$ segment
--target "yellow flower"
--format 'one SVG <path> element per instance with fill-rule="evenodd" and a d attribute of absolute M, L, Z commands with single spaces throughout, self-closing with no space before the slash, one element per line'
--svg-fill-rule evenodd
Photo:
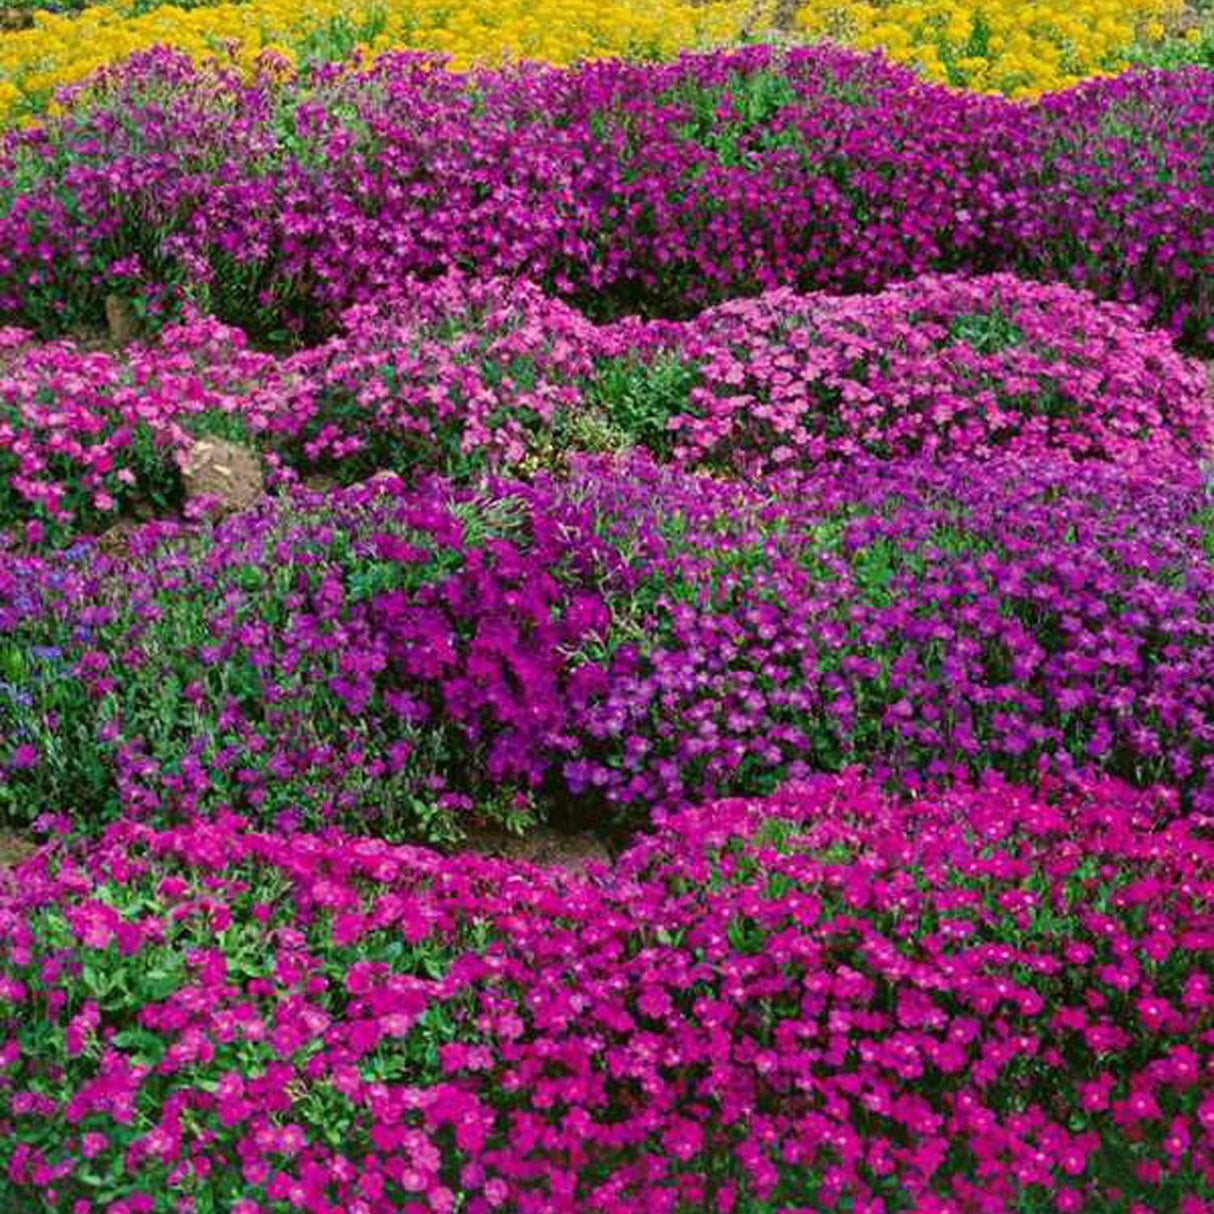
<path fill-rule="evenodd" d="M 928 78 L 949 79 L 946 64 L 951 63 L 970 87 L 1028 97 L 1102 72 L 1109 65 L 1124 62 L 1137 37 L 1156 38 L 1165 36 L 1165 20 L 1183 11 L 1183 0 L 892 0 L 866 5 L 846 4 L 844 0 L 803 0 L 796 25 L 810 34 L 826 31 L 833 21 L 849 42 L 864 49 L 880 47 L 894 59 L 916 64 Z M 846 11 L 847 22 L 840 21 L 836 14 Z"/>
<path fill-rule="evenodd" d="M 238 48 L 237 61 L 249 71 L 262 51 L 272 51 L 282 64 L 298 63 L 309 57 L 344 59 L 357 47 L 367 48 L 368 59 L 391 48 L 431 50 L 451 54 L 455 68 L 523 56 L 563 65 L 585 58 L 634 53 L 670 58 L 683 49 L 734 43 L 764 15 L 757 0 L 526 0 L 307 0 L 251 0 L 185 9 L 166 5 L 138 15 L 134 0 L 105 0 L 72 18 L 39 11 L 32 29 L 0 36 L 0 123 L 13 121 L 20 113 L 44 108 L 56 88 L 82 80 L 100 66 L 120 61 L 133 52 L 165 43 L 201 61 L 232 45 Z"/>

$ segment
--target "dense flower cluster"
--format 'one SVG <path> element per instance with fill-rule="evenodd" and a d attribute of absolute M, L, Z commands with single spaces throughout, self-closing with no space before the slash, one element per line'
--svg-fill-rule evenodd
<path fill-rule="evenodd" d="M 440 0 L 309 0 L 306 5 L 279 0 L 243 0 L 239 3 L 145 4 L 109 0 L 76 13 L 38 12 L 32 29 L 0 35 L 0 126 L 46 111 L 56 91 L 137 52 L 168 45 L 204 63 L 226 53 L 246 72 L 254 72 L 267 56 L 285 65 L 345 61 L 355 52 L 367 62 L 390 50 L 417 49 L 449 55 L 454 67 L 523 57 L 559 64 L 612 55 L 671 57 L 684 49 L 736 41 L 745 30 L 765 28 L 768 5 L 759 0 L 715 0 L 699 5 L 669 0 L 466 0 L 455 7 Z"/>
<path fill-rule="evenodd" d="M 1144 329 L 1134 309 L 1095 302 L 1068 287 L 1030 284 L 1008 277 L 922 279 L 863 299 L 776 292 L 719 307 L 686 324 L 631 319 L 600 328 L 528 284 L 450 276 L 428 283 L 414 282 L 345 314 L 339 335 L 314 348 L 281 358 L 249 351 L 241 333 L 200 317 L 164 329 L 161 341 L 106 354 L 62 342 L 39 344 L 19 330 L 0 331 L 0 524 L 33 541 L 98 529 L 138 504 L 162 511 L 178 504 L 177 461 L 197 434 L 225 434 L 259 446 L 278 481 L 320 472 L 347 483 L 390 469 L 406 478 L 433 472 L 464 481 L 481 473 L 557 468 L 572 450 L 642 448 L 684 466 L 747 475 L 871 455 L 1062 455 L 1152 466 L 1182 477 L 1214 449 L 1214 411 L 1203 367 L 1177 354 L 1164 334 Z"/>
<path fill-rule="evenodd" d="M 3 690 L 0 792 L 6 811 L 190 816 L 237 808 L 279 825 L 351 823 L 444 839 L 483 819 L 530 821 L 532 810 L 605 827 L 712 795 L 768 793 L 784 779 L 858 762 L 905 779 L 959 777 L 991 767 L 1019 780 L 1100 770 L 1137 783 L 1171 782 L 1202 812 L 1214 810 L 1214 518 L 1198 481 L 1158 482 L 1109 465 L 1024 460 L 855 464 L 755 489 L 661 470 L 646 462 L 589 464 L 566 477 L 467 489 L 380 479 L 346 492 L 273 502 L 201 536 L 148 533 L 130 563 L 74 547 L 52 558 L 11 559 L 0 579 L 0 661 L 9 667 Z"/>
<path fill-rule="evenodd" d="M 121 353 L 83 348 L 71 342 L 39 343 L 22 330 L 0 329 L 0 528 L 28 519 L 27 539 L 39 538 L 47 525 L 70 524 L 73 530 L 86 530 L 140 503 L 159 510 L 177 503 L 176 459 L 187 449 L 199 422 L 213 429 L 257 433 L 282 409 L 283 388 L 275 361 L 247 349 L 243 335 L 209 319 L 193 318 L 189 323 L 165 328 L 156 346 L 133 346 Z"/>
<path fill-rule="evenodd" d="M 974 279 L 922 278 L 871 297 L 800 296 L 784 291 L 722 305 L 681 326 L 665 326 L 649 340 L 698 374 L 683 411 L 670 417 L 675 457 L 685 463 L 710 463 L 741 474 L 846 459 L 864 453 L 886 457 L 917 454 L 987 457 L 999 449 L 1026 456 L 1059 453 L 1131 464 L 1147 458 L 1180 469 L 1214 452 L 1214 416 L 1205 367 L 1178 357 L 1165 333 L 1145 331 L 1135 310 L 1112 305 L 1093 306 L 1090 298 L 1067 287 L 1031 285 L 1006 275 Z"/>
<path fill-rule="evenodd" d="M 411 274 L 432 275 L 451 268 L 529 278 L 600 315 L 643 311 L 685 315 L 720 300 L 782 286 L 853 293 L 928 272 L 1014 270 L 1029 278 L 1062 281 L 1144 307 L 1177 334 L 1208 345 L 1214 335 L 1214 205 L 1203 134 L 1214 121 L 1214 74 L 1196 70 L 1119 77 L 1047 99 L 1034 108 L 918 84 L 910 72 L 826 46 L 788 51 L 756 47 L 657 65 L 600 62 L 569 71 L 536 68 L 458 76 L 419 56 L 389 56 L 367 74 L 329 73 L 307 82 L 264 76 L 251 87 L 160 51 L 107 76 L 61 125 L 11 135 L 0 157 L 0 313 L 43 332 L 100 320 L 105 294 L 183 288 L 208 310 L 260 338 L 313 337 L 347 305 L 367 302 Z"/>
<path fill-rule="evenodd" d="M 940 87 L 876 53 L 757 45 L 644 63 L 793 14 L 795 3 L 508 0 L 186 4 L 109 0 L 0 40 L 0 121 L 44 108 L 51 88 L 132 49 L 134 57 L 60 93 L 48 122 L 0 134 L 0 822 L 55 839 L 0 883 L 0 1214 L 823 1214 L 1214 1214 L 1214 396 L 1199 355 L 1214 348 L 1214 71 L 1142 71 L 1027 102 Z M 891 53 L 950 83 L 1021 94 L 1109 68 L 1157 39 L 1174 0 L 1055 0 L 1001 1 L 806 0 L 801 25 Z M 540 826 L 595 832 L 617 857 L 568 871 L 413 847 L 493 847 Z M 217 512 L 194 445 L 205 436 L 219 477 L 239 466 L 252 492 Z"/>
<path fill-rule="evenodd" d="M 969 88 L 1021 97 L 1070 87 L 1086 78 L 1123 68 L 1139 44 L 1159 45 L 1184 12 L 1184 0 L 965 0 L 811 0 L 798 8 L 797 25 L 808 37 L 834 37 L 863 49 L 882 49 L 896 60 L 911 63 L 931 79 Z"/>
<path fill-rule="evenodd" d="M 578 431 L 578 415 L 588 411 L 587 396 L 600 355 L 622 344 L 530 284 L 447 276 L 432 284 L 413 283 L 345 313 L 339 335 L 284 362 L 279 379 L 287 386 L 269 426 L 268 439 L 294 467 L 331 467 L 346 481 L 387 469 L 408 475 L 422 469 L 462 477 L 488 467 L 501 472 Z"/>
<path fill-rule="evenodd" d="M 899 804 L 851 775 L 815 781 L 766 802 L 731 801 L 683 813 L 588 880 L 463 856 L 454 860 L 361 838 L 261 835 L 232 820 L 162 831 L 124 821 L 89 849 L 44 852 L 0 899 L 0 1155 L 7 1195 L 78 1213 L 302 1210 L 314 1214 L 678 1211 L 916 1210 L 938 1214 L 998 1214 L 1011 1208 L 1207 1214 L 1214 1189 L 1214 847 L 1166 798 L 1106 783 L 1042 799 L 1001 783 Z"/>

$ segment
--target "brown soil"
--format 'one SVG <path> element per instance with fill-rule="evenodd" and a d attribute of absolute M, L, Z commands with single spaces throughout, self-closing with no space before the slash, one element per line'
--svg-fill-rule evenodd
<path fill-rule="evenodd" d="M 115 347 L 120 348 L 135 340 L 139 333 L 139 320 L 129 300 L 111 293 L 106 296 L 104 303 L 108 329 L 108 337 Z"/>
<path fill-rule="evenodd" d="M 10 831 L 0 830 L 0 870 L 8 869 L 32 855 L 37 849 L 37 845 L 27 837 L 19 833 Z"/>
<path fill-rule="evenodd" d="M 470 831 L 464 847 L 470 852 L 491 857 L 519 861 L 545 867 L 558 867 L 573 873 L 582 873 L 589 862 L 611 863 L 611 857 L 602 840 L 589 832 L 571 834 L 543 828 L 530 830 L 523 838 L 487 829 Z"/>

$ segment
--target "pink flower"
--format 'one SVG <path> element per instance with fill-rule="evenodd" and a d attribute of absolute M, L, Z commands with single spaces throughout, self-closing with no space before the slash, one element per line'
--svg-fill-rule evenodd
<path fill-rule="evenodd" d="M 16 770 L 26 770 L 37 766 L 40 756 L 38 748 L 30 743 L 21 743 L 15 747 L 10 758 L 10 767 Z"/>
<path fill-rule="evenodd" d="M 110 1142 L 105 1135 L 95 1131 L 89 1131 L 84 1134 L 81 1141 L 81 1150 L 84 1157 L 90 1160 L 108 1148 Z"/>

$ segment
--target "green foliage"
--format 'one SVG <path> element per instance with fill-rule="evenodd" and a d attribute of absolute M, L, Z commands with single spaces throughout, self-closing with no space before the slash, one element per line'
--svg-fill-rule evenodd
<path fill-rule="evenodd" d="M 604 360 L 599 365 L 596 376 L 586 387 L 586 399 L 590 409 L 599 411 L 635 445 L 643 446 L 659 458 L 668 458 L 675 444 L 669 421 L 677 415 L 693 412 L 689 397 L 700 378 L 697 368 L 674 353 L 664 352 L 649 360 L 628 356 Z"/>
<path fill-rule="evenodd" d="M 753 154 L 777 147 L 797 145 L 796 133 L 784 129 L 780 121 L 783 111 L 793 106 L 798 98 L 797 90 L 783 71 L 770 69 L 744 74 L 731 72 L 724 86 L 710 86 L 691 81 L 685 82 L 669 95 L 669 101 L 686 107 L 689 116 L 679 131 L 682 138 L 715 152 L 724 167 L 748 167 L 754 164 Z"/>
<path fill-rule="evenodd" d="M 385 31 L 388 17 L 383 9 L 371 9 L 358 20 L 345 14 L 333 17 L 324 25 L 312 30 L 298 42 L 295 48 L 299 60 L 304 63 L 328 63 L 343 62 L 351 59 L 358 44 L 369 44 Z"/>
<path fill-rule="evenodd" d="M 1191 66 L 1214 69 L 1214 15 L 1208 3 L 1197 3 L 1199 22 L 1192 27 L 1192 36 L 1175 36 L 1156 41 L 1138 43 L 1129 50 L 1127 57 L 1131 64 L 1172 71 Z"/>
<path fill-rule="evenodd" d="M 997 300 L 988 311 L 957 316 L 950 325 L 949 338 L 950 342 L 964 342 L 981 354 L 996 354 L 1020 344 L 1024 339 L 1024 333 L 1010 314 L 1005 311 Z"/>
<path fill-rule="evenodd" d="M 40 761 L 32 770 L 13 773 L 0 784 L 0 821 L 11 826 L 28 826 L 44 812 L 74 812 L 82 805 L 102 818 L 116 813 L 117 803 L 111 766 L 100 750 L 96 733 L 95 707 L 83 685 L 72 674 L 68 655 L 74 642 L 67 625 L 56 619 L 46 619 L 42 628 L 0 637 L 0 736 L 16 745 L 35 746 Z"/>

